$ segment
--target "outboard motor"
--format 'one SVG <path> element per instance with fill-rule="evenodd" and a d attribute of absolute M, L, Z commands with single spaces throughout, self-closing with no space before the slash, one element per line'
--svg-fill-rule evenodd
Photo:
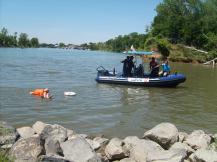
<path fill-rule="evenodd" d="M 107 70 L 102 66 L 101 66 L 96 69 L 98 72 L 98 76 L 109 76 L 109 71 Z"/>

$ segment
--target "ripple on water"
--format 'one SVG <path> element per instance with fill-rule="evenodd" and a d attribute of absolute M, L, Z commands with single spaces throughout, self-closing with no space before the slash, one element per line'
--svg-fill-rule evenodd
<path fill-rule="evenodd" d="M 126 57 L 122 54 L 87 51 L 72 51 L 53 49 L 31 49 L 25 50 L 19 49 L 0 49 L 0 64 L 1 68 L 0 73 L 0 94 L 1 105 L 0 114 L 1 120 L 6 120 L 16 126 L 21 126 L 30 125 L 39 120 L 49 123 L 58 123 L 82 133 L 103 133 L 109 136 L 119 136 L 136 135 L 141 136 L 145 129 L 149 129 L 157 124 L 161 122 L 171 122 L 177 125 L 180 130 L 189 132 L 195 129 L 203 129 L 210 132 L 216 132 L 217 100 L 217 69 L 205 67 L 199 65 L 183 64 L 179 63 L 171 64 L 172 68 L 187 75 L 187 81 L 176 88 L 154 88 L 136 87 L 115 85 L 97 84 L 94 80 L 96 76 L 96 66 L 103 65 L 110 70 L 117 66 L 116 70 L 122 69 L 119 61 Z M 48 87 L 54 96 L 53 100 L 45 100 L 29 95 L 29 91 L 36 88 L 45 88 Z M 78 94 L 72 97 L 64 97 L 64 91 L 72 91 Z"/>

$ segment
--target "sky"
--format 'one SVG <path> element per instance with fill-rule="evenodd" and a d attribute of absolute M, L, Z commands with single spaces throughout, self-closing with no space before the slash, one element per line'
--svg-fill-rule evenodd
<path fill-rule="evenodd" d="M 57 43 L 62 42 L 67 43 L 78 44 L 92 42 L 103 42 L 112 38 L 134 32 L 145 33 L 146 26 L 150 26 L 156 13 L 155 8 L 162 0 L 0 0 L 0 28 L 6 27 L 11 35 L 15 32 L 28 34 L 29 38 L 36 37 L 38 38 L 40 43 Z"/>

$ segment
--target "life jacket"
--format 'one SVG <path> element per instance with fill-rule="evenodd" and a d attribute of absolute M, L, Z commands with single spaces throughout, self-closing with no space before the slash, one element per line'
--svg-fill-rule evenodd
<path fill-rule="evenodd" d="M 37 89 L 33 91 L 32 90 L 32 95 L 34 95 L 42 97 L 44 96 L 44 91 L 45 93 L 44 89 Z"/>

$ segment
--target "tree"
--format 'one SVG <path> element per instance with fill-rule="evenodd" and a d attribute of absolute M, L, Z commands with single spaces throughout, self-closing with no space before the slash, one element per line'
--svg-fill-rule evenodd
<path fill-rule="evenodd" d="M 34 38 L 36 37 L 32 38 L 30 41 L 31 43 L 31 47 L 36 47 L 34 48 L 39 47 L 39 43 L 38 38 Z"/>
<path fill-rule="evenodd" d="M 64 48 L 65 46 L 65 44 L 61 42 L 60 44 L 59 42 L 59 48 Z"/>
<path fill-rule="evenodd" d="M 0 34 L 0 47 L 7 47 L 7 43 L 8 31 L 7 29 L 3 27 Z"/>
<path fill-rule="evenodd" d="M 19 43 L 18 41 L 19 47 L 23 48 L 28 47 L 30 47 L 30 42 L 28 38 L 28 35 L 25 33 L 21 33 L 19 37 Z"/>

